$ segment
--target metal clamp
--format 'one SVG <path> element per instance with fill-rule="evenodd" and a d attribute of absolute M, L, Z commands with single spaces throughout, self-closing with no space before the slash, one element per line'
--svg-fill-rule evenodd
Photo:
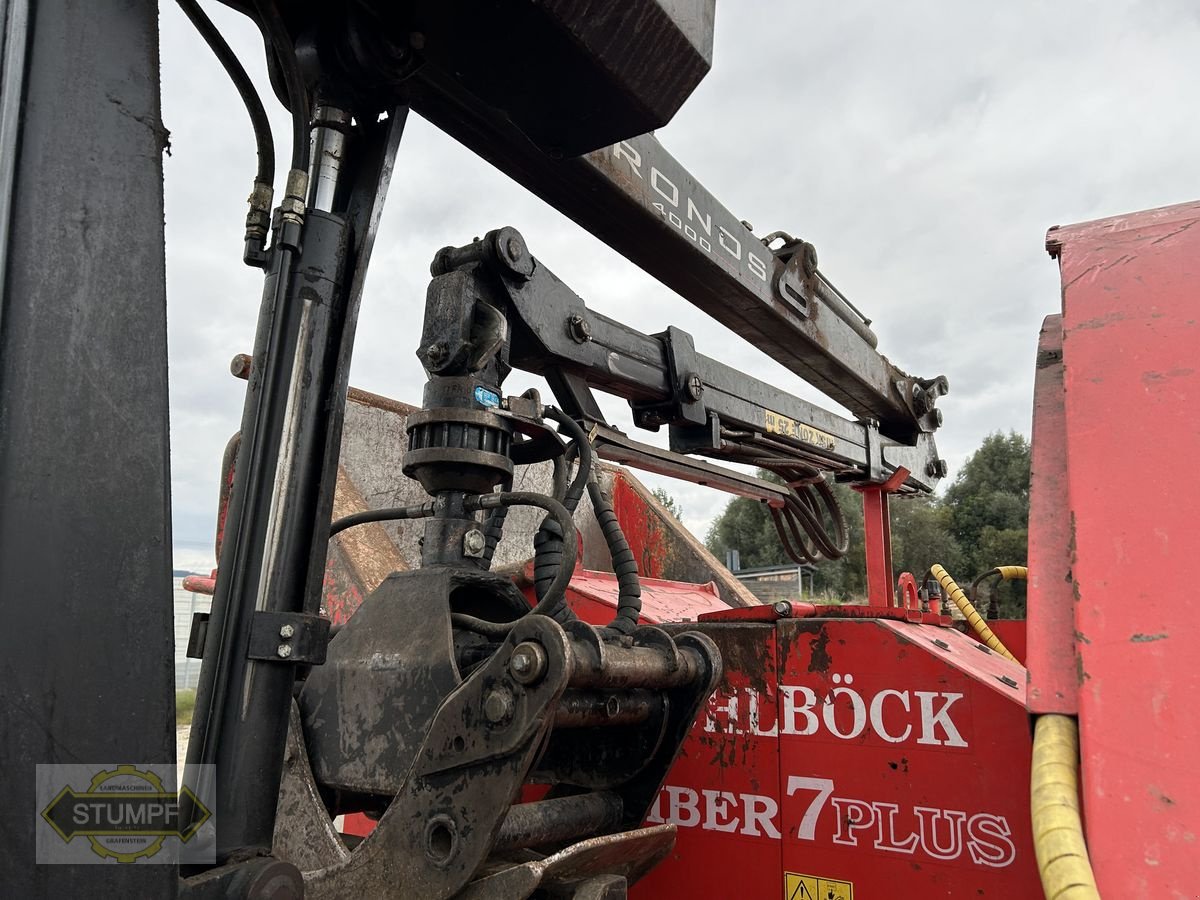
<path fill-rule="evenodd" d="M 320 665 L 325 662 L 331 622 L 327 619 L 313 614 L 260 611 L 255 613 L 251 629 L 247 657 L 254 660 L 297 664 Z"/>

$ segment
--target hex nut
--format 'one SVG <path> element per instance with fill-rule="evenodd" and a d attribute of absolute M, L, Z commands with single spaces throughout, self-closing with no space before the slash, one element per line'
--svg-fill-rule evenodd
<path fill-rule="evenodd" d="M 528 685 L 536 683 L 544 676 L 547 664 L 547 660 L 545 652 L 539 644 L 531 641 L 524 641 L 514 649 L 509 661 L 509 670 L 515 680 L 521 684 Z"/>
<path fill-rule="evenodd" d="M 280 644 L 277 649 L 277 655 L 281 658 L 285 659 L 291 657 L 293 650 L 291 644 Z"/>
<path fill-rule="evenodd" d="M 289 624 L 284 624 L 279 631 L 279 636 L 284 639 L 289 639 L 293 637 L 295 633 L 295 630 L 293 626 Z"/>

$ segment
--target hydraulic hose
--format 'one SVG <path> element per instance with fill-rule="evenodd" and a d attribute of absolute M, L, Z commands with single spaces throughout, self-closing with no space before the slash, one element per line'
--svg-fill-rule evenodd
<path fill-rule="evenodd" d="M 931 573 L 937 580 L 946 594 L 962 613 L 969 624 L 986 646 L 1013 662 L 1020 663 L 992 631 L 955 581 L 941 565 L 935 564 L 930 568 Z"/>
<path fill-rule="evenodd" d="M 558 522 L 548 515 L 543 521 L 534 539 L 534 587 L 539 603 L 546 597 L 557 574 L 564 565 L 564 533 Z M 579 424 L 565 413 L 554 407 L 545 407 L 545 416 L 554 421 L 571 439 L 578 457 L 578 469 L 563 493 L 562 505 L 570 514 L 574 513 L 591 476 L 594 463 L 594 453 L 587 435 Z M 555 609 L 553 616 L 559 623 L 574 618 L 572 611 L 563 603 Z"/>
<path fill-rule="evenodd" d="M 572 516 L 564 506 L 553 498 L 532 492 L 505 492 L 468 497 L 467 510 L 493 510 L 501 507 L 532 506 L 545 510 L 557 523 L 565 538 L 562 543 L 561 561 L 545 592 L 529 612 L 554 617 L 560 609 L 565 608 L 565 594 L 577 560 L 576 532 Z M 512 622 L 491 622 L 464 614 L 453 614 L 451 618 L 455 624 L 489 637 L 503 638 L 512 628 Z"/>
<path fill-rule="evenodd" d="M 432 502 L 406 507 L 397 507 L 373 509 L 351 514 L 335 520 L 331 523 L 329 535 L 331 537 L 346 529 L 360 525 L 374 522 L 409 519 L 429 517 L 433 515 L 434 509 Z"/>
<path fill-rule="evenodd" d="M 1036 722 L 1033 743 L 1030 794 L 1033 837 L 1036 857 L 1045 897 L 1049 900 L 1099 900 L 1099 894 L 1089 857 L 1081 822 L 1078 794 L 1079 762 L 1078 728 L 1074 718 L 1056 713 L 1039 716 Z"/>
<path fill-rule="evenodd" d="M 243 259 L 253 265 L 265 265 L 265 257 L 262 252 L 270 227 L 275 169 L 275 148 L 270 124 L 261 99 L 246 71 L 217 28 L 195 0 L 176 0 L 179 5 L 220 62 L 239 94 L 250 118 L 256 144 L 257 168 L 253 187 L 248 202 L 250 207 L 245 220 L 244 250 Z"/>
<path fill-rule="evenodd" d="M 239 94 L 250 118 L 256 142 L 258 165 L 255 181 L 269 186 L 273 185 L 275 170 L 275 154 L 272 131 L 262 101 L 246 71 L 215 25 L 195 0 L 177 0 L 178 4 L 222 65 Z"/>
<path fill-rule="evenodd" d="M 588 490 L 595 514 L 608 548 L 618 583 L 618 609 L 608 628 L 620 634 L 629 634 L 637 627 L 642 607 L 641 588 L 636 559 L 624 535 L 609 498 L 604 494 L 597 478 L 593 476 L 588 483 Z"/>
<path fill-rule="evenodd" d="M 996 567 L 977 577 L 972 583 L 969 590 L 969 598 L 974 604 L 980 601 L 979 589 L 983 582 L 991 578 L 996 577 L 1006 581 L 1013 580 L 1027 580 L 1027 570 L 1026 566 L 1010 565 Z M 996 618 L 998 607 L 994 591 L 993 590 L 987 614 L 987 618 Z"/>
<path fill-rule="evenodd" d="M 569 434 L 579 455 L 578 469 L 565 494 L 564 505 L 574 513 L 585 485 L 598 523 L 608 548 L 618 582 L 618 605 L 616 614 L 608 627 L 621 634 L 628 634 L 637 626 L 641 610 L 641 589 L 636 560 L 624 535 L 609 498 L 604 495 L 594 468 L 594 452 L 587 434 L 577 422 L 559 409 L 548 407 L 545 414 Z M 548 517 L 535 540 L 535 589 L 541 597 L 541 584 L 548 576 L 556 542 L 561 545 L 561 539 L 545 532 L 546 527 L 554 524 Z M 569 613 L 569 609 L 564 606 L 562 611 Z M 547 561 L 543 570 L 542 559 Z"/>

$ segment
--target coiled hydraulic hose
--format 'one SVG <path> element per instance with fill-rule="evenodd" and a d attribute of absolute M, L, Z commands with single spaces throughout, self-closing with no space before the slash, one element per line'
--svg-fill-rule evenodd
<path fill-rule="evenodd" d="M 1033 839 L 1039 872 L 1046 900 L 1100 900 L 1082 828 L 1078 795 L 1079 748 L 1077 725 L 1073 717 L 1048 713 L 1037 718 L 1034 733 L 1030 793 Z"/>
<path fill-rule="evenodd" d="M 543 521 L 534 539 L 534 588 L 539 604 L 544 600 L 552 583 L 565 563 L 565 547 L 564 532 L 556 520 L 548 516 Z M 556 407 L 545 407 L 545 416 L 556 422 L 562 431 L 569 435 L 578 458 L 578 469 L 566 488 L 562 500 L 563 507 L 571 514 L 575 512 L 591 475 L 594 463 L 594 452 L 586 434 L 576 421 Z M 574 618 L 574 614 L 565 603 L 558 604 L 549 614 L 560 623 Z"/>
<path fill-rule="evenodd" d="M 937 580 L 946 594 L 962 613 L 969 624 L 986 646 L 1013 662 L 1020 663 L 992 631 L 955 581 L 941 565 L 935 563 L 929 571 Z"/>
<path fill-rule="evenodd" d="M 637 627 L 642 607 L 640 578 L 635 557 L 624 535 L 609 498 L 604 494 L 597 477 L 593 476 L 588 483 L 588 491 L 598 523 L 607 544 L 618 584 L 618 605 L 616 614 L 607 628 L 619 634 L 629 634 Z"/>

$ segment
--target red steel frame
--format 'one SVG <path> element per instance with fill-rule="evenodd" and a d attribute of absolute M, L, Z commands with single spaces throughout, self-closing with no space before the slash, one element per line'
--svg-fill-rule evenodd
<path fill-rule="evenodd" d="M 1200 203 L 1192 203 L 1050 230 L 1047 247 L 1059 259 L 1063 288 L 1062 335 L 1066 477 L 1065 508 L 1035 512 L 1030 537 L 1040 540 L 1053 518 L 1070 525 L 1077 692 L 1081 739 L 1082 793 L 1091 858 L 1103 897 L 1194 896 L 1200 887 L 1200 781 L 1193 761 L 1200 725 L 1194 706 L 1200 687 L 1195 645 L 1200 599 L 1195 571 L 1200 548 L 1200 482 L 1189 473 L 1200 454 Z M 1031 635 L 1031 664 L 1039 690 L 1038 708 L 1070 709 L 1070 687 L 1055 696 L 1064 674 L 1052 654 L 1071 660 L 1071 645 L 1041 646 Z M 1040 560 L 1034 596 L 1044 598 L 1063 560 Z M 1053 470 L 1034 468 L 1044 496 L 1055 495 Z M 1054 427 L 1040 404 L 1038 441 Z M 1063 536 L 1053 534 L 1045 550 L 1060 554 Z M 1053 590 L 1056 611 L 1067 602 L 1059 590 Z"/>

